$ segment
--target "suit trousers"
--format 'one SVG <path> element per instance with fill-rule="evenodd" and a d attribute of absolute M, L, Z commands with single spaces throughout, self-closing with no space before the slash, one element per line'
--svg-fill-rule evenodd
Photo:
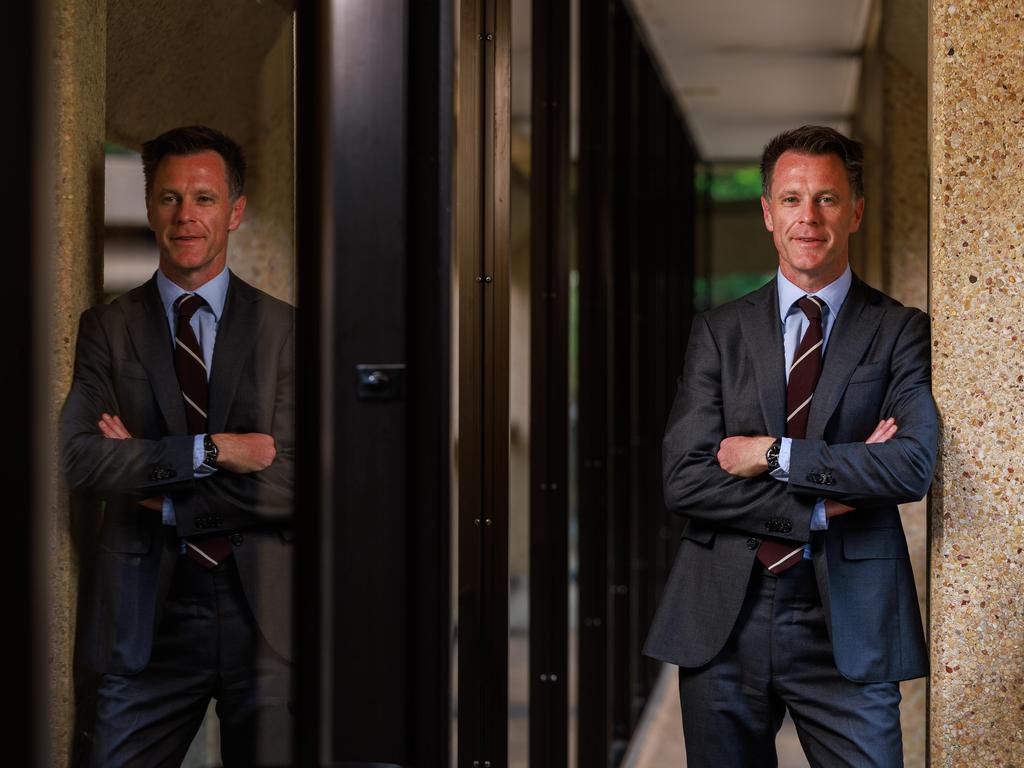
<path fill-rule="evenodd" d="M 900 694 L 897 682 L 858 683 L 845 678 L 836 668 L 812 561 L 806 560 L 779 575 L 770 574 L 757 560 L 737 622 L 723 650 L 710 663 L 698 668 L 680 668 L 680 694 L 687 759 L 689 768 L 776 768 L 775 738 L 788 708 L 811 767 L 891 768 L 903 765 L 899 712 Z"/>
<path fill-rule="evenodd" d="M 106 768 L 125 766 L 180 766 L 213 698 L 220 724 L 222 761 L 224 766 L 285 766 L 291 763 L 290 663 L 275 653 L 264 640 L 246 602 L 233 556 L 211 570 L 203 568 L 186 555 L 179 555 L 148 664 L 140 673 L 128 675 L 103 674 L 99 685 L 91 765 Z"/>

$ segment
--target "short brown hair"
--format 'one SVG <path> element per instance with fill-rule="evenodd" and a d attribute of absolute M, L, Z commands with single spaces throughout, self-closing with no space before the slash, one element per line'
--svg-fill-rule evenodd
<path fill-rule="evenodd" d="M 864 197 L 863 168 L 864 150 L 862 144 L 829 127 L 813 125 L 805 125 L 782 133 L 770 140 L 763 150 L 760 166 L 763 195 L 769 199 L 773 172 L 778 159 L 786 151 L 815 155 L 835 154 L 843 163 L 855 198 Z"/>
<path fill-rule="evenodd" d="M 168 155 L 191 155 L 206 151 L 213 151 L 219 154 L 224 161 L 231 200 L 236 200 L 243 194 L 246 165 L 244 155 L 238 143 L 219 131 L 202 125 L 174 128 L 142 144 L 142 158 L 145 183 L 145 191 L 148 198 L 152 188 L 152 182 L 160 161 Z"/>

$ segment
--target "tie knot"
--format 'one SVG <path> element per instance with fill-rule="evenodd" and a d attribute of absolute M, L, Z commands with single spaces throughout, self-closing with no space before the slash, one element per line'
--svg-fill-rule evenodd
<path fill-rule="evenodd" d="M 183 294 L 176 300 L 175 305 L 178 312 L 179 318 L 189 321 L 196 311 L 206 303 L 204 299 L 197 294 Z"/>
<path fill-rule="evenodd" d="M 821 321 L 822 317 L 822 305 L 821 300 L 816 297 L 806 296 L 796 301 L 799 307 L 808 319 L 812 321 L 816 320 Z"/>

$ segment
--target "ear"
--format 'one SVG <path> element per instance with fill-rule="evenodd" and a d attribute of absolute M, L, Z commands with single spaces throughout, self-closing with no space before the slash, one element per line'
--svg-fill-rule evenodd
<path fill-rule="evenodd" d="M 153 211 L 152 196 L 148 194 L 145 199 L 147 219 L 148 226 L 151 231 L 156 231 L 153 225 Z"/>
<path fill-rule="evenodd" d="M 242 222 L 243 215 L 247 200 L 246 195 L 240 195 L 232 204 L 231 214 L 229 221 L 228 231 L 236 231 Z"/>
<path fill-rule="evenodd" d="M 773 219 L 769 203 L 763 195 L 760 199 L 762 207 L 765 227 L 770 232 L 774 232 L 774 226 Z"/>
<path fill-rule="evenodd" d="M 858 231 L 861 223 L 864 211 L 865 203 L 864 197 L 858 198 L 853 211 L 853 224 L 850 229 L 850 233 Z"/>

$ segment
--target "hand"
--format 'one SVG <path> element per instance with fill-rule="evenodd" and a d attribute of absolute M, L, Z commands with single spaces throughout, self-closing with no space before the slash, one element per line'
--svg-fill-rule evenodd
<path fill-rule="evenodd" d="M 881 420 L 872 433 L 865 441 L 866 444 L 874 444 L 883 443 L 890 439 L 897 431 L 897 425 L 894 418 L 890 418 Z M 826 517 L 829 518 L 846 513 L 853 510 L 854 508 L 833 500 L 825 500 L 825 509 Z"/>
<path fill-rule="evenodd" d="M 218 449 L 217 467 L 240 474 L 260 471 L 270 466 L 276 455 L 275 439 L 269 435 L 258 433 L 220 433 L 210 436 Z"/>
<path fill-rule="evenodd" d="M 118 416 L 106 413 L 102 413 L 98 426 L 104 437 L 111 439 L 131 439 L 131 435 L 125 427 Z"/>
<path fill-rule="evenodd" d="M 725 438 L 721 443 L 716 458 L 723 469 L 733 475 L 743 477 L 754 477 L 766 471 L 768 466 L 765 454 L 776 438 L 768 436 L 757 436 L 753 437 L 739 436 Z"/>
<path fill-rule="evenodd" d="M 98 424 L 101 432 L 105 438 L 123 440 L 132 438 L 131 434 L 127 430 L 118 416 L 105 413 L 103 413 Z M 159 512 L 162 511 L 164 495 L 159 495 L 139 501 L 139 505 L 151 510 Z"/>

